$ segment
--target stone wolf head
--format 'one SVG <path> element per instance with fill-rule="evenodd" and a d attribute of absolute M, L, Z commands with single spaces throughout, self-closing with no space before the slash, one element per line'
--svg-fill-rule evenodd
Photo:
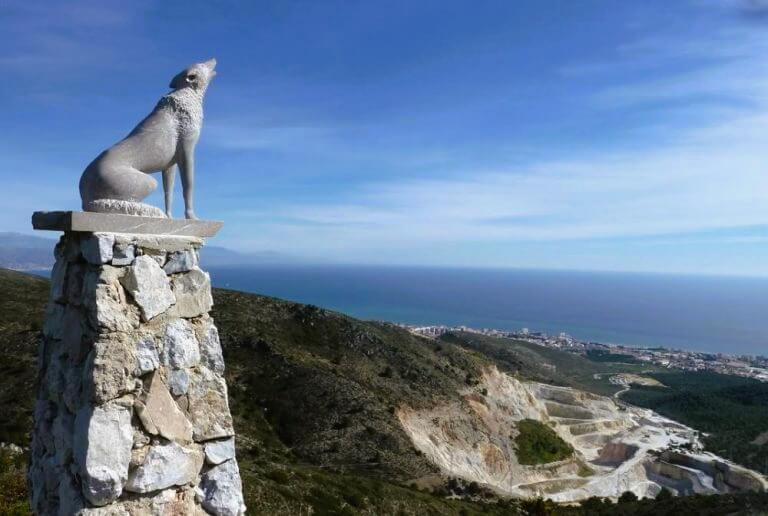
<path fill-rule="evenodd" d="M 216 62 L 215 58 L 201 63 L 193 64 L 175 76 L 170 83 L 169 87 L 174 90 L 178 90 L 184 88 L 191 88 L 198 91 L 204 91 L 210 82 L 216 74 L 215 70 Z"/>

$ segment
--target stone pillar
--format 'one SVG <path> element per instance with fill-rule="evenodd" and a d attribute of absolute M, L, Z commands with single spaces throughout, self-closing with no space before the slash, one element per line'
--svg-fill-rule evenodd
<path fill-rule="evenodd" d="M 239 515 L 245 511 L 238 467 L 235 457 L 234 430 L 228 405 L 223 359 L 217 329 L 209 313 L 212 303 L 209 275 L 199 268 L 198 251 L 203 242 L 198 237 L 66 231 L 55 249 L 56 262 L 52 273 L 51 290 L 39 355 L 39 386 L 28 478 L 32 510 L 39 515 L 119 515 L 190 514 Z"/>

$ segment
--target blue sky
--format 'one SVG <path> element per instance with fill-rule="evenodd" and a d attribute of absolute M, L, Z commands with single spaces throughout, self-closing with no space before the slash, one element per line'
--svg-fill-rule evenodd
<path fill-rule="evenodd" d="M 447 1 L 71 2 L 4 1 L 0 5 L 0 114 L 0 174 L 6 185 L 0 209 L 1 230 L 30 232 L 29 215 L 35 209 L 78 209 L 78 176 L 93 157 L 126 134 L 167 90 L 169 79 L 191 62 L 217 57 L 218 75 L 207 94 L 205 125 L 197 153 L 197 215 L 226 221 L 216 244 L 247 251 L 272 251 L 321 262 L 517 267 L 768 275 L 768 2 L 754 0 L 453 2 Z M 149 199 L 160 205 L 159 191 Z"/>

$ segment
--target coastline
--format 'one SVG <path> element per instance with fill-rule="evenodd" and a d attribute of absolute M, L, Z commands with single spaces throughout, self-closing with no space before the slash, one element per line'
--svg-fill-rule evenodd
<path fill-rule="evenodd" d="M 531 331 L 527 328 L 517 331 L 511 331 L 485 328 L 479 329 L 463 326 L 454 327 L 441 325 L 418 326 L 399 323 L 393 323 L 413 333 L 430 338 L 438 338 L 445 333 L 458 332 L 474 333 L 502 339 L 513 339 L 581 355 L 596 361 L 608 361 L 621 362 L 625 360 L 629 363 L 645 363 L 667 368 L 688 371 L 707 371 L 750 378 L 763 382 L 768 382 L 768 357 L 758 355 L 711 353 L 680 349 L 672 349 L 659 346 L 651 347 L 640 347 L 590 341 L 581 341 L 563 332 L 554 337 L 542 332 Z"/>

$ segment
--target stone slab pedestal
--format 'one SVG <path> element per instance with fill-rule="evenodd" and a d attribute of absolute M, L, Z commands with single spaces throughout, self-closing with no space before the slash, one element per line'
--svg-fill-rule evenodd
<path fill-rule="evenodd" d="M 209 315 L 212 305 L 209 275 L 199 268 L 198 250 L 204 242 L 198 237 L 75 231 L 67 230 L 54 250 L 56 258 L 39 357 L 39 388 L 28 478 L 33 512 L 42 515 L 238 515 L 244 513 L 241 483 L 235 455 L 234 431 L 228 403 L 223 360 L 217 328 Z"/>

